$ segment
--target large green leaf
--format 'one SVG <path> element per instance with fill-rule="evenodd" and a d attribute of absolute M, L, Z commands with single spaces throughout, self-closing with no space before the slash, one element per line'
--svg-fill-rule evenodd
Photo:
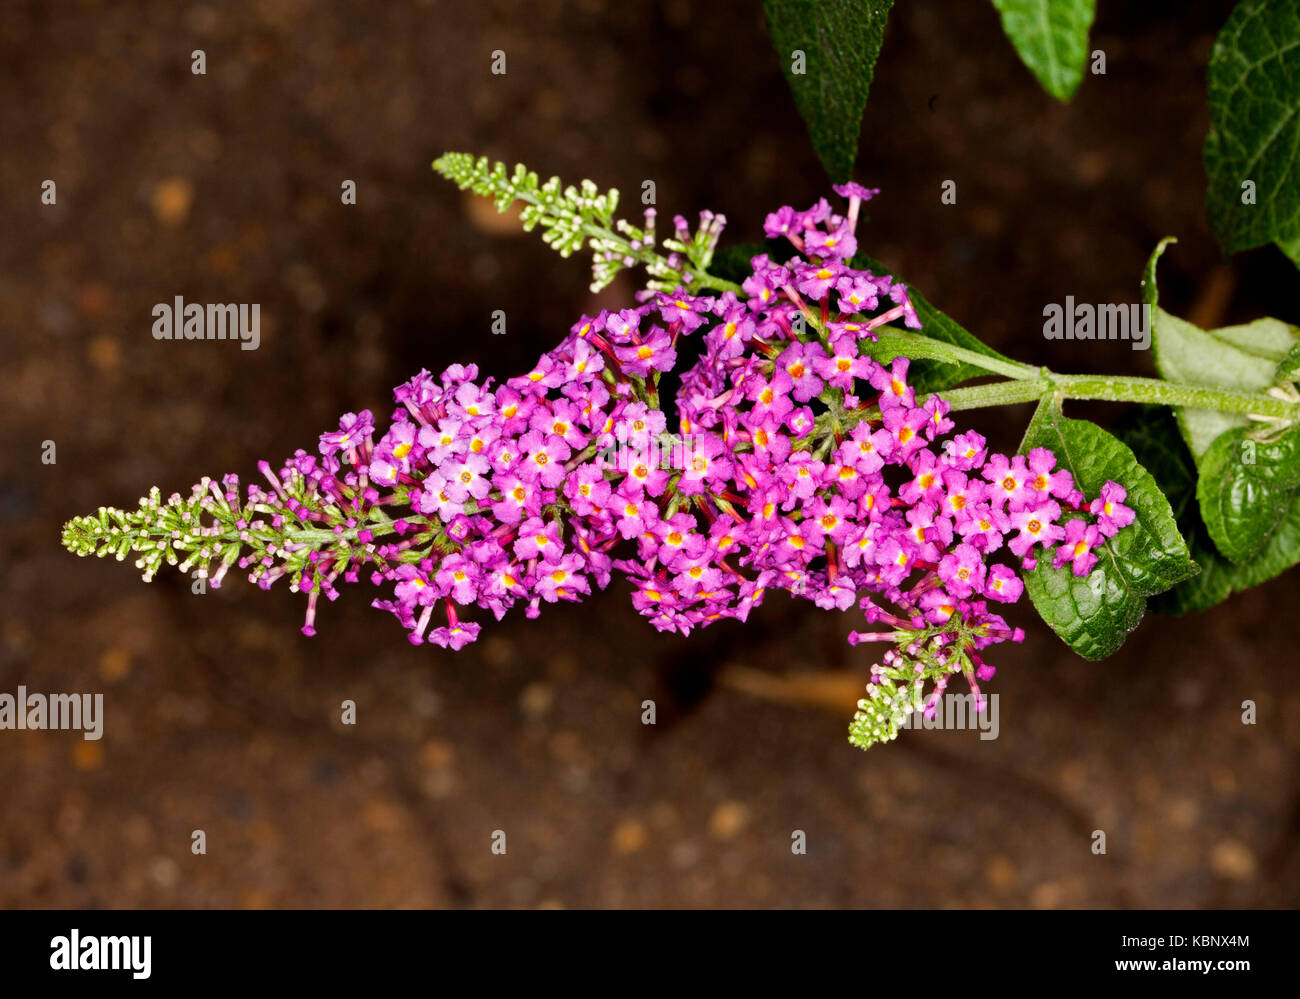
<path fill-rule="evenodd" d="M 1156 364 L 1164 380 L 1197 384 L 1218 388 L 1259 391 L 1274 385 L 1280 364 L 1296 344 L 1299 330 L 1277 319 L 1263 318 L 1248 324 L 1206 331 L 1159 308 L 1155 273 L 1158 260 L 1172 239 L 1161 240 L 1148 262 L 1143 283 L 1145 301 L 1151 308 L 1151 320 Z M 1245 416 L 1217 411 L 1184 407 L 1178 410 L 1178 420 L 1187 444 L 1198 461 L 1213 441 L 1232 429 L 1251 425 Z"/>
<path fill-rule="evenodd" d="M 848 181 L 857 153 L 860 125 L 892 0 L 763 0 L 769 33 L 818 156 L 832 182 Z M 803 53 L 803 66 L 797 66 L 796 52 Z"/>
<path fill-rule="evenodd" d="M 1293 0 L 1241 0 L 1226 23 L 1212 49 L 1208 73 L 1208 89 L 1211 125 L 1203 153 L 1208 177 L 1207 207 L 1210 222 L 1223 248 L 1230 253 L 1276 241 L 1293 241 L 1300 237 L 1300 4 Z M 1243 204 L 1244 184 L 1253 185 L 1252 196 Z"/>
<path fill-rule="evenodd" d="M 1049 94 L 1063 101 L 1072 97 L 1079 85 L 1088 56 L 1088 36 L 1095 14 L 1095 0 L 991 0 L 1001 16 L 1004 31 L 1016 48 L 1022 60 Z"/>
<path fill-rule="evenodd" d="M 1248 438 L 1249 430 L 1239 428 L 1229 431 L 1213 442 L 1200 462 L 1197 497 L 1203 521 L 1218 550 L 1231 561 L 1240 562 L 1255 557 L 1263 547 L 1289 508 L 1300 480 L 1300 431 L 1292 428 L 1270 443 L 1260 443 Z"/>
<path fill-rule="evenodd" d="M 1026 590 L 1042 617 L 1072 649 L 1088 659 L 1103 659 L 1117 650 L 1145 613 L 1147 597 L 1167 589 L 1197 572 L 1176 522 L 1173 510 L 1153 476 L 1140 464 L 1129 447 L 1094 423 L 1063 417 L 1054 399 L 1047 398 L 1039 405 L 1021 448 L 1023 453 L 1040 446 L 1053 450 L 1060 466 L 1069 469 L 1085 496 L 1095 497 L 1108 479 L 1127 489 L 1126 504 L 1135 510 L 1135 521 L 1097 549 L 1098 562 L 1087 577 L 1076 577 L 1068 565 L 1058 569 L 1046 558 L 1025 575 Z"/>
<path fill-rule="evenodd" d="M 1288 507 L 1261 550 L 1254 558 L 1235 564 L 1220 554 L 1210 539 L 1195 498 L 1197 470 L 1173 416 L 1160 406 L 1134 406 L 1117 425 L 1117 432 L 1132 449 L 1138 460 L 1153 474 L 1178 516 L 1178 525 L 1201 572 L 1151 599 L 1150 608 L 1161 613 L 1180 614 L 1204 610 L 1221 602 L 1234 593 L 1256 586 L 1282 573 L 1300 561 L 1300 496 L 1293 494 Z"/>

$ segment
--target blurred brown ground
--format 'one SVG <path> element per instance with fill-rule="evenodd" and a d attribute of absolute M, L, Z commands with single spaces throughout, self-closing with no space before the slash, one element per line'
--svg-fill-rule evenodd
<path fill-rule="evenodd" d="M 753 696 L 754 670 L 799 677 L 869 668 L 842 640 L 850 621 L 778 598 L 752 620 L 681 639 L 657 635 L 632 611 L 624 587 L 529 623 L 515 615 L 461 655 L 411 646 L 360 586 L 323 610 L 320 638 L 299 636 L 301 602 L 284 590 L 265 595 L 240 579 L 200 597 L 174 572 L 146 587 L 129 564 L 75 559 L 58 546 L 61 522 L 102 504 L 129 505 L 155 482 L 167 492 L 307 446 L 346 409 L 391 410 L 389 388 L 417 369 L 467 360 L 507 377 L 545 350 L 592 301 L 584 266 L 485 223 L 428 165 L 444 149 L 467 149 L 633 192 L 654 178 L 662 214 L 725 211 L 733 240 L 753 239 L 775 205 L 808 205 L 827 188 L 766 38 L 757 1 L 691 2 L 141 3 L 11 1 L 0 19 L 0 324 L 6 440 L 0 463 L 0 690 L 104 691 L 107 735 L 0 732 L 0 904 L 7 907 L 768 906 L 1292 906 L 1298 899 L 1300 696 L 1295 689 L 1294 573 L 1199 617 L 1150 618 L 1111 661 L 1084 663 L 1020 607 L 1028 640 L 998 653 L 1001 738 L 918 731 L 864 755 L 845 743 L 848 713 Z M 1222 263 L 1203 220 L 1206 55 L 1230 2 L 1104 4 L 1092 45 L 1107 52 L 1107 76 L 1087 76 L 1072 105 L 1051 102 L 1019 64 L 987 3 L 907 0 L 894 9 L 864 123 L 858 178 L 880 188 L 862 242 L 968 327 L 1015 356 L 1066 370 L 1149 373 L 1152 360 L 1120 343 L 1047 343 L 1038 335 L 1047 301 L 1133 302 L 1145 256 L 1165 233 L 1181 237 L 1161 266 L 1164 304 L 1209 323 L 1270 313 L 1297 322 L 1296 273 L 1270 250 Z M 178 294 L 196 302 L 260 302 L 262 347 L 153 341 L 150 308 Z M 1001 445 L 1014 446 L 1022 413 L 976 414 Z M 813 701 L 852 699 L 854 683 L 813 688 Z M 490 337 L 492 310 L 507 311 L 509 335 Z M 488 74 L 491 50 L 507 51 L 507 76 Z M 958 181 L 958 206 L 939 204 L 942 180 Z M 660 705 L 656 728 L 638 721 L 645 697 Z M 341 700 L 358 703 L 356 727 L 338 724 Z M 57 207 L 38 203 L 43 179 L 57 180 Z M 357 181 L 359 204 L 340 205 L 341 180 Z M 190 855 L 191 830 L 206 830 L 208 855 Z M 1240 724 L 1242 700 L 1257 701 L 1259 725 Z M 207 76 L 189 73 L 193 48 L 206 50 Z M 1092 830 L 1108 832 L 1107 856 L 1090 853 Z M 507 831 L 508 855 L 489 852 L 494 829 Z M 794 829 L 807 832 L 807 856 L 790 854 Z M 57 442 L 58 465 L 39 463 L 44 440 Z"/>

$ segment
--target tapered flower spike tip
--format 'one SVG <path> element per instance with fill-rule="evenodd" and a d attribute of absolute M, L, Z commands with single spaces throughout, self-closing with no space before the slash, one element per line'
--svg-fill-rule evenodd
<path fill-rule="evenodd" d="M 734 284 L 707 273 L 726 219 L 704 211 L 694 234 L 679 215 L 674 236 L 657 244 L 655 230 L 656 209 L 646 208 L 642 227 L 614 217 L 619 203 L 619 192 L 612 188 L 602 193 L 594 182 L 585 179 L 579 186 L 564 186 L 557 176 L 541 183 L 537 174 L 518 164 L 512 172 L 503 163 L 452 151 L 434 160 L 433 169 L 465 190 L 492 199 L 497 211 L 504 212 L 517 202 L 524 203 L 519 217 L 525 232 L 541 226 L 544 241 L 566 258 L 585 247 L 592 253 L 592 292 L 605 288 L 621 271 L 641 264 L 650 276 L 648 286 L 655 290 L 739 290 Z"/>

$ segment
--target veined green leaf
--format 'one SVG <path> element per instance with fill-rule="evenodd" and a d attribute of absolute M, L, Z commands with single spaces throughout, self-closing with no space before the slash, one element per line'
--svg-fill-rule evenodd
<path fill-rule="evenodd" d="M 1256 557 L 1290 507 L 1300 480 L 1300 430 L 1292 429 L 1273 442 L 1263 443 L 1250 439 L 1246 428 L 1231 429 L 1214 441 L 1200 460 L 1197 499 L 1203 521 L 1219 552 L 1235 563 Z"/>
<path fill-rule="evenodd" d="M 1208 89 L 1211 127 L 1203 150 L 1208 180 L 1207 209 L 1212 227 L 1225 252 L 1232 253 L 1278 240 L 1295 261 L 1300 234 L 1300 5 L 1294 0 L 1241 0 L 1220 33 L 1211 52 L 1208 74 Z"/>
<path fill-rule="evenodd" d="M 1098 562 L 1088 577 L 1076 577 L 1069 566 L 1055 569 L 1047 558 L 1025 575 L 1026 588 L 1038 612 L 1067 644 L 1086 659 L 1102 659 L 1116 651 L 1146 611 L 1147 597 L 1160 592 L 1193 575 L 1197 570 L 1176 523 L 1173 510 L 1153 476 L 1138 461 L 1129 447 L 1094 423 L 1064 417 L 1052 398 L 1040 403 L 1021 448 L 1023 453 L 1040 446 L 1052 449 L 1060 466 L 1072 471 L 1079 489 L 1092 498 L 1109 478 L 1127 489 L 1126 504 L 1135 510 L 1135 521 L 1097 549 Z"/>
<path fill-rule="evenodd" d="M 1300 495 L 1293 494 L 1282 516 L 1256 557 L 1240 563 L 1229 562 L 1213 545 L 1195 500 L 1197 476 L 1195 465 L 1171 413 L 1159 406 L 1135 406 L 1121 420 L 1120 436 L 1132 448 L 1138 460 L 1151 471 L 1177 514 L 1179 527 L 1187 541 L 1192 558 L 1202 568 L 1198 574 L 1151 598 L 1150 608 L 1161 613 L 1180 614 L 1203 610 L 1218 604 L 1233 594 L 1265 582 L 1300 562 Z"/>

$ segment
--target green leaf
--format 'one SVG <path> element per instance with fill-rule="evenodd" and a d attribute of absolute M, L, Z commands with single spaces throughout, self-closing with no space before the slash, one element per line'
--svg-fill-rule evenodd
<path fill-rule="evenodd" d="M 1294 495 L 1278 524 L 1257 556 L 1243 563 L 1232 563 L 1219 553 L 1211 541 L 1195 500 L 1196 468 L 1172 414 L 1158 406 L 1133 407 L 1116 428 L 1141 463 L 1150 470 L 1178 515 L 1179 528 L 1186 538 L 1192 558 L 1202 568 L 1199 574 L 1150 599 L 1151 609 L 1161 613 L 1180 614 L 1203 610 L 1218 604 L 1233 594 L 1265 582 L 1300 562 L 1300 496 Z"/>
<path fill-rule="evenodd" d="M 1127 489 L 1126 504 L 1135 510 L 1135 521 L 1097 549 L 1098 563 L 1087 577 L 1076 577 L 1068 566 L 1057 569 L 1045 557 L 1025 577 L 1026 589 L 1043 618 L 1069 646 L 1087 659 L 1102 659 L 1116 651 L 1144 614 L 1148 597 L 1167 589 L 1197 572 L 1176 522 L 1173 511 L 1156 481 L 1125 444 L 1092 422 L 1065 418 L 1052 398 L 1041 402 L 1022 447 L 1022 453 L 1040 446 L 1052 449 L 1060 466 L 1070 470 L 1084 495 L 1094 497 L 1109 478 Z"/>
<path fill-rule="evenodd" d="M 1300 269 L 1300 234 L 1290 240 L 1278 240 L 1277 245 L 1288 258 Z"/>
<path fill-rule="evenodd" d="M 1150 306 L 1156 365 L 1164 380 L 1257 392 L 1274 385 L 1279 367 L 1295 345 L 1300 331 L 1278 319 L 1264 318 L 1248 324 L 1205 331 L 1159 308 L 1155 274 L 1157 261 L 1172 239 L 1161 240 L 1148 262 L 1143 283 L 1146 303 Z M 1212 442 L 1229 430 L 1252 425 L 1246 416 L 1217 411 L 1182 407 L 1176 413 L 1186 442 L 1198 462 Z"/>
<path fill-rule="evenodd" d="M 922 325 L 920 332 L 924 336 L 967 349 L 1000 360 L 1011 360 L 985 344 L 950 317 L 935 307 L 913 286 L 903 281 L 908 290 L 908 295 Z M 909 366 L 908 381 L 918 397 L 924 397 L 988 373 L 976 365 L 964 363 L 953 363 L 936 360 L 916 360 Z M 867 269 L 878 275 L 888 274 L 896 280 L 901 280 L 883 264 L 868 255 L 860 253 L 850 261 L 852 267 Z M 882 344 L 882 350 L 871 350 L 871 356 L 880 363 L 887 364 L 899 353 Z"/>
<path fill-rule="evenodd" d="M 1088 56 L 1088 36 L 1095 14 L 1095 0 L 991 0 L 1000 14 L 1004 32 L 1016 48 L 1022 61 L 1033 73 L 1045 91 L 1058 99 L 1066 100 L 1073 96 L 1079 85 Z"/>
<path fill-rule="evenodd" d="M 1211 125 L 1203 153 L 1208 178 L 1207 211 L 1216 236 L 1228 254 L 1278 240 L 1292 246 L 1300 237 L 1300 5 L 1293 0 L 1241 0 L 1220 33 L 1211 52 L 1207 79 Z M 1254 187 L 1247 198 L 1247 181 Z"/>
<path fill-rule="evenodd" d="M 1172 413 L 1166 406 L 1138 404 L 1128 407 L 1114 425 L 1112 433 L 1132 450 L 1138 462 L 1152 474 L 1170 504 L 1175 517 L 1180 523 L 1189 504 L 1194 508 L 1197 473 Z"/>
<path fill-rule="evenodd" d="M 1203 610 L 1222 602 L 1235 593 L 1254 587 L 1279 575 L 1300 562 L 1300 496 L 1293 495 L 1290 505 L 1263 548 L 1255 558 L 1241 563 L 1230 562 L 1216 551 L 1202 525 L 1200 534 L 1189 528 L 1188 537 L 1193 558 L 1202 569 L 1201 573 L 1154 599 L 1152 608 L 1162 613 L 1182 614 Z"/>
<path fill-rule="evenodd" d="M 1231 561 L 1238 562 L 1253 558 L 1259 553 L 1291 505 L 1296 487 L 1300 484 L 1300 431 L 1292 429 L 1272 443 L 1260 443 L 1248 438 L 1249 430 L 1238 428 L 1227 432 L 1213 442 L 1200 462 L 1197 496 L 1202 518 L 1218 550 Z"/>
<path fill-rule="evenodd" d="M 892 0 L 762 0 L 770 36 L 792 90 L 794 98 L 822 164 L 833 183 L 849 180 L 857 153 L 860 125 Z M 804 53 L 801 67 L 796 53 Z"/>

